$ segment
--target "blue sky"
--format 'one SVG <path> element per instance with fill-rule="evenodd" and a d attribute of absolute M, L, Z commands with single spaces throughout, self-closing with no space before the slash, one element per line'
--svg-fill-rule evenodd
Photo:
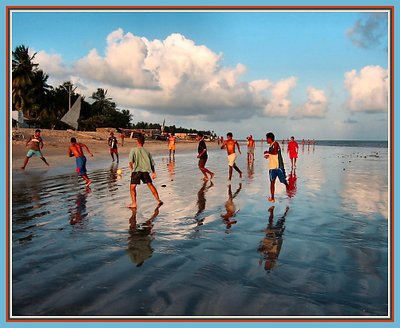
<path fill-rule="evenodd" d="M 278 138 L 288 137 L 326 139 L 387 139 L 388 45 L 386 13 L 366 12 L 229 12 L 14 12 L 12 18 L 12 48 L 22 43 L 38 53 L 36 59 L 40 66 L 50 77 L 50 83 L 55 86 L 64 81 L 71 80 L 78 85 L 79 92 L 89 97 L 98 87 L 106 89 L 119 107 L 131 110 L 135 121 L 142 120 L 160 122 L 166 117 L 166 124 L 215 130 L 220 136 L 231 130 L 237 138 L 244 138 L 251 133 L 257 138 L 265 137 L 265 132 L 274 131 Z"/>

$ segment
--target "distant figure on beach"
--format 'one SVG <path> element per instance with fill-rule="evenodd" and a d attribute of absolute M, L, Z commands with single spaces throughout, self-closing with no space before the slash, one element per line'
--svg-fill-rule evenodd
<path fill-rule="evenodd" d="M 137 138 L 137 147 L 132 148 L 129 155 L 129 164 L 131 172 L 130 192 L 131 196 L 132 202 L 128 207 L 133 208 L 137 208 L 136 193 L 136 186 L 142 182 L 146 184 L 151 191 L 154 197 L 157 201 L 159 205 L 163 204 L 159 197 L 157 190 L 153 184 L 151 179 L 156 179 L 156 175 L 154 166 L 154 162 L 150 153 L 143 146 L 145 142 L 145 137 L 141 133 Z M 150 172 L 153 175 L 150 178 Z"/>
<path fill-rule="evenodd" d="M 289 157 L 291 161 L 291 164 L 292 168 L 296 168 L 296 164 L 298 156 L 298 144 L 295 140 L 294 135 L 293 137 L 292 135 L 291 140 L 288 144 L 288 149 Z"/>
<path fill-rule="evenodd" d="M 175 133 L 170 133 L 168 139 L 169 157 L 173 156 L 173 157 L 175 156 L 176 146 L 176 138 L 174 134 Z"/>
<path fill-rule="evenodd" d="M 241 191 L 242 185 L 240 182 L 238 188 L 234 194 L 233 195 L 230 183 L 228 186 L 228 199 L 225 203 L 226 214 L 221 214 L 221 216 L 224 220 L 224 222 L 227 226 L 228 230 L 231 226 L 231 225 L 236 223 L 238 221 L 234 220 L 231 220 L 232 217 L 237 216 L 236 215 L 238 211 L 236 211 L 236 206 L 233 201 L 234 199 L 239 193 Z"/>
<path fill-rule="evenodd" d="M 125 133 L 122 131 L 120 135 L 121 141 L 121 146 L 124 146 Z"/>
<path fill-rule="evenodd" d="M 111 132 L 108 140 L 108 144 L 110 148 L 110 153 L 113 162 L 115 161 L 114 157 L 114 153 L 116 155 L 117 163 L 119 162 L 118 146 L 118 142 L 116 137 L 115 137 L 113 132 Z"/>
<path fill-rule="evenodd" d="M 275 207 L 271 206 L 268 210 L 269 214 L 269 219 L 268 224 L 265 230 L 265 237 L 259 244 L 258 251 L 262 256 L 259 262 L 260 267 L 265 260 L 264 269 L 269 272 L 275 267 L 278 258 L 282 247 L 283 241 L 282 237 L 285 229 L 285 221 L 286 217 L 289 207 L 286 207 L 284 214 L 275 224 L 275 226 L 273 222 L 274 218 L 274 211 Z"/>
<path fill-rule="evenodd" d="M 255 142 L 252 135 L 251 135 L 247 137 L 247 158 L 249 164 L 255 160 L 254 151 L 255 153 Z"/>
<path fill-rule="evenodd" d="M 77 142 L 76 138 L 72 137 L 70 141 L 71 141 L 71 144 L 68 150 L 68 156 L 71 157 L 75 156 L 76 160 L 76 172 L 85 180 L 87 188 L 91 183 L 91 182 L 88 177 L 86 167 L 86 161 L 87 161 L 83 151 L 83 148 L 85 148 L 92 158 L 94 156 L 93 155 L 85 144 Z"/>
<path fill-rule="evenodd" d="M 230 131 L 227 134 L 227 140 L 224 141 L 221 147 L 221 149 L 225 148 L 226 146 L 228 156 L 229 170 L 229 182 L 232 178 L 233 167 L 239 174 L 240 178 L 242 178 L 242 172 L 237 166 L 235 162 L 236 161 L 236 157 L 235 148 L 237 147 L 240 154 L 241 154 L 241 152 L 239 144 L 236 140 L 233 139 L 233 135 Z"/>
<path fill-rule="evenodd" d="M 199 160 L 198 165 L 200 170 L 203 174 L 204 176 L 203 180 L 208 180 L 207 172 L 210 176 L 210 180 L 211 179 L 213 178 L 215 174 L 206 168 L 205 167 L 207 160 L 208 160 L 207 147 L 205 142 L 203 133 L 199 132 L 197 136 L 197 140 L 199 141 L 198 148 L 198 153 L 197 157 Z"/>
<path fill-rule="evenodd" d="M 49 166 L 49 164 L 46 160 L 41 151 L 44 145 L 43 141 L 41 137 L 41 130 L 37 129 L 34 134 L 26 143 L 26 148 L 30 143 L 30 148 L 25 158 L 23 165 L 20 169 L 25 169 L 31 157 L 35 155 L 36 156 L 40 157 L 41 160 L 48 166 Z"/>
<path fill-rule="evenodd" d="M 284 165 L 280 147 L 279 143 L 275 141 L 275 137 L 273 133 L 269 132 L 266 136 L 267 141 L 270 146 L 268 151 L 264 151 L 265 158 L 269 159 L 269 168 L 270 188 L 271 196 L 267 199 L 271 202 L 275 202 L 274 193 L 275 195 L 275 183 L 277 176 L 281 183 L 285 184 L 286 187 L 288 187 L 288 184 L 286 180 Z"/>

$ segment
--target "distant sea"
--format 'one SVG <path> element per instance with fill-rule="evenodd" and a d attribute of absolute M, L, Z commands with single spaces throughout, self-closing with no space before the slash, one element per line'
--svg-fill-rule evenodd
<path fill-rule="evenodd" d="M 316 140 L 316 145 L 329 146 L 346 147 L 350 147 L 373 148 L 388 148 L 388 141 L 386 140 L 379 140 L 381 141 L 373 140 Z M 296 140 L 298 143 L 300 147 L 301 145 L 301 140 Z M 277 141 L 282 144 L 282 140 L 278 139 Z M 307 141 L 306 142 L 305 146 L 308 146 Z M 261 142 L 261 139 L 257 141 Z M 285 139 L 285 144 L 287 143 Z"/>

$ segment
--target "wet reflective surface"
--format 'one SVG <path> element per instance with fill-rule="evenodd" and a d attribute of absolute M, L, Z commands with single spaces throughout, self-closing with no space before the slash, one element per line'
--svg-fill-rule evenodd
<path fill-rule="evenodd" d="M 272 204 L 266 200 L 269 194 L 267 161 L 262 158 L 262 146 L 258 142 L 254 165 L 247 165 L 245 153 L 236 162 L 244 174 L 242 181 L 235 175 L 229 185 L 226 151 L 210 151 L 207 165 L 216 175 L 213 181 L 204 182 L 194 154 L 176 154 L 174 163 L 167 156 L 155 157 L 158 178 L 154 181 L 164 205 L 158 207 L 147 186 L 138 186 L 138 209 L 134 212 L 125 206 L 130 203 L 127 159 L 121 159 L 119 166 L 106 162 L 96 167 L 88 166 L 88 173 L 93 182 L 90 190 L 86 189 L 71 168 L 56 171 L 35 169 L 25 172 L 13 171 L 12 212 L 12 315 L 105 316 L 216 316 L 385 316 L 388 310 L 388 249 L 388 216 L 387 167 L 388 153 L 386 148 L 367 148 L 316 146 L 299 154 L 298 168 L 292 172 L 285 152 L 286 171 L 291 188 L 288 192 L 277 182 L 276 203 Z M 121 177 L 116 172 L 118 168 L 124 170 Z"/>

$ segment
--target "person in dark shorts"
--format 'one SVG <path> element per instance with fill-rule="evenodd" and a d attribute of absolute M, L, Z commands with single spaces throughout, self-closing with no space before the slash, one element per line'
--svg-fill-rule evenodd
<path fill-rule="evenodd" d="M 269 159 L 269 168 L 270 188 L 271 196 L 267 199 L 271 202 L 275 202 L 275 196 L 274 198 L 275 188 L 275 183 L 277 176 L 281 183 L 285 184 L 286 188 L 288 188 L 288 184 L 286 180 L 286 177 L 283 160 L 279 143 L 275 141 L 275 137 L 273 133 L 269 132 L 266 136 L 268 142 L 270 146 L 268 151 L 264 151 L 265 158 Z"/>
<path fill-rule="evenodd" d="M 199 132 L 197 136 L 197 140 L 199 141 L 197 158 L 199 159 L 198 165 L 201 172 L 203 173 L 205 182 L 208 178 L 207 173 L 210 175 L 210 179 L 212 179 L 213 178 L 215 174 L 206 168 L 205 167 L 206 163 L 208 159 L 207 148 L 206 144 L 204 140 L 204 136 L 203 134 Z"/>
<path fill-rule="evenodd" d="M 34 134 L 26 143 L 26 148 L 30 143 L 30 148 L 26 156 L 22 167 L 20 168 L 24 170 L 29 161 L 32 156 L 36 156 L 40 157 L 43 162 L 48 166 L 50 166 L 49 165 L 42 153 L 41 150 L 44 146 L 43 141 L 41 137 L 41 130 L 37 129 Z"/>
<path fill-rule="evenodd" d="M 115 161 L 114 157 L 114 153 L 116 155 L 117 163 L 119 162 L 118 146 L 118 142 L 116 137 L 115 137 L 113 132 L 111 132 L 108 140 L 108 144 L 110 148 L 110 153 L 113 162 Z"/>
<path fill-rule="evenodd" d="M 148 186 L 159 205 L 163 204 L 159 197 L 157 190 L 153 184 L 151 180 L 156 178 L 156 175 L 154 166 L 154 162 L 150 153 L 143 147 L 145 140 L 144 135 L 139 135 L 137 139 L 137 147 L 132 148 L 129 155 L 129 165 L 131 170 L 130 195 L 131 193 L 132 203 L 127 207 L 133 208 L 137 208 L 136 193 L 136 186 L 142 182 Z M 149 176 L 151 172 L 152 176 Z"/>

